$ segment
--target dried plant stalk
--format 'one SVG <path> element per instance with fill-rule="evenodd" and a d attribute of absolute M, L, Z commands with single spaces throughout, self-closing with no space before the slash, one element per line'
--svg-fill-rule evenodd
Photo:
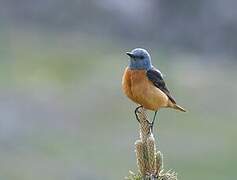
<path fill-rule="evenodd" d="M 177 180 L 177 175 L 175 172 L 171 172 L 171 171 L 164 172 L 163 167 L 163 156 L 161 152 L 156 150 L 155 141 L 154 137 L 151 131 L 150 124 L 149 122 L 144 108 L 140 108 L 138 111 L 138 117 L 140 121 L 140 139 L 135 142 L 136 155 L 137 159 L 137 164 L 139 172 L 140 173 L 136 175 L 136 174 L 130 171 L 130 176 L 125 178 L 128 180 Z"/>
<path fill-rule="evenodd" d="M 149 172 L 153 174 L 155 173 L 155 159 L 156 161 L 155 154 L 156 149 L 155 144 L 155 140 L 152 134 L 148 137 L 148 138 L 146 142 L 147 146 L 148 156 L 149 168 Z"/>
<path fill-rule="evenodd" d="M 147 165 L 146 161 L 147 162 L 144 158 L 144 146 L 141 140 L 137 140 L 135 143 L 136 154 L 137 160 L 137 165 L 140 172 L 143 177 L 145 177 L 146 173 Z"/>
<path fill-rule="evenodd" d="M 145 113 L 145 109 L 143 108 L 139 108 L 138 113 L 139 114 L 137 114 L 140 121 L 140 137 L 142 141 L 142 142 L 146 142 L 147 139 L 150 135 L 150 124 L 148 120 L 146 119 L 148 119 L 146 114 Z"/>
<path fill-rule="evenodd" d="M 163 156 L 161 152 L 159 151 L 158 150 L 155 154 L 155 172 L 158 174 L 163 168 Z"/>

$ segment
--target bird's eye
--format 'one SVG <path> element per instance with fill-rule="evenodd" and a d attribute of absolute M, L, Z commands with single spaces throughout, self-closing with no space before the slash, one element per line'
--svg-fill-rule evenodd
<path fill-rule="evenodd" d="M 140 59 L 144 59 L 145 58 L 143 54 L 142 56 L 141 54 Z"/>

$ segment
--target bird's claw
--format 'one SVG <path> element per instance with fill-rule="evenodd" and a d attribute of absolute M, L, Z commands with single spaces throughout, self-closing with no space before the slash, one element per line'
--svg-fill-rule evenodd
<path fill-rule="evenodd" d="M 137 113 L 139 113 L 139 109 L 143 107 L 142 106 L 138 106 L 135 110 L 135 115 L 138 122 L 140 123 L 140 120 Z"/>
<path fill-rule="evenodd" d="M 149 124 L 150 128 L 148 134 L 153 133 L 153 131 L 154 121 L 150 122 L 148 119 L 147 122 Z"/>

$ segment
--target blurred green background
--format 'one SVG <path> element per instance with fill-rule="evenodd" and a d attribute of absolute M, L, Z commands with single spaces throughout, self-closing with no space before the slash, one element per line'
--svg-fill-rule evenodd
<path fill-rule="evenodd" d="M 60 0 L 40 0 L 0 0 L 0 7 L 0 170 L 0 180 L 119 180 L 127 176 L 130 169 L 136 172 L 136 162 L 133 144 L 138 137 L 138 126 L 133 113 L 136 106 L 121 93 L 121 78 L 128 61 L 125 52 L 137 47 L 144 47 L 151 52 L 154 65 L 159 68 L 164 75 L 169 88 L 178 102 L 188 109 L 188 113 L 180 113 L 166 108 L 158 113 L 159 124 L 155 125 L 155 136 L 158 141 L 158 147 L 164 154 L 165 169 L 174 168 L 180 180 L 196 180 L 205 179 L 212 180 L 235 179 L 237 159 L 236 105 L 237 99 L 236 61 L 237 53 L 237 1 L 205 0 L 194 1 L 184 0 L 176 1 L 152 0 L 148 1 L 142 0 L 103 0 L 99 1 L 73 0 L 64 1 Z"/>

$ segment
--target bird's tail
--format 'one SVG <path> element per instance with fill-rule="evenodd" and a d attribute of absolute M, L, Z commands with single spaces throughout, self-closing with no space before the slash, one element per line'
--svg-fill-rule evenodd
<path fill-rule="evenodd" d="M 176 104 L 172 104 L 174 105 L 172 107 L 177 110 L 184 112 L 186 112 L 186 110 L 182 107 Z"/>

